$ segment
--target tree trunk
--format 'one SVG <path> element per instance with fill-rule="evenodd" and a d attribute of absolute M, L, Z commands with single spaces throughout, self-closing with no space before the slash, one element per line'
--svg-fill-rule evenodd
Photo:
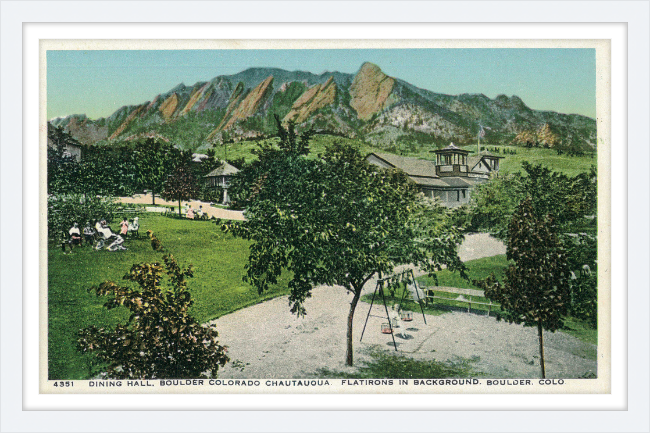
<path fill-rule="evenodd" d="M 152 185 L 152 205 L 155 205 L 155 189 Z"/>
<path fill-rule="evenodd" d="M 538 324 L 538 332 L 540 349 L 541 367 L 542 378 L 544 379 L 545 377 L 545 365 L 544 358 L 543 337 L 543 330 L 541 321 L 539 321 Z"/>
<path fill-rule="evenodd" d="M 181 206 L 181 201 L 179 198 L 178 204 L 179 202 L 179 206 L 178 210 L 179 214 L 179 219 L 182 219 Z"/>
<path fill-rule="evenodd" d="M 347 342 L 346 361 L 346 365 L 351 366 L 353 365 L 353 321 L 355 310 L 359 300 L 361 294 L 362 288 L 354 288 L 354 296 L 351 304 L 348 318 L 347 331 Z"/>

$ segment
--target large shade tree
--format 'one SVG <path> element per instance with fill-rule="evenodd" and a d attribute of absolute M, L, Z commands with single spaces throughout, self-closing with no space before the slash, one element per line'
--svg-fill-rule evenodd
<path fill-rule="evenodd" d="M 262 144 L 256 161 L 244 168 L 234 180 L 231 189 L 235 200 L 246 208 L 246 221 L 222 224 L 222 228 L 252 241 L 245 279 L 261 292 L 276 282 L 283 269 L 290 271 L 291 278 L 289 282 L 291 311 L 300 316 L 306 314 L 304 303 L 316 285 L 339 286 L 353 295 L 348 312 L 346 364 L 353 365 L 353 319 L 364 285 L 374 276 L 391 273 L 397 265 L 415 264 L 432 273 L 445 265 L 450 269 L 464 271 L 464 266 L 456 254 L 456 248 L 463 236 L 450 225 L 447 210 L 419 196 L 416 189 L 403 172 L 383 169 L 369 164 L 356 148 L 335 144 L 320 158 L 308 158 L 308 136 L 298 137 L 291 124 L 286 129 L 280 124 L 279 145 Z"/>
<path fill-rule="evenodd" d="M 570 273 L 567 254 L 557 235 L 557 228 L 551 216 L 540 218 L 535 214 L 531 198 L 527 197 L 518 206 L 509 225 L 508 237 L 507 258 L 513 262 L 506 271 L 504 283 L 497 281 L 493 274 L 485 280 L 475 282 L 484 289 L 486 297 L 501 304 L 501 310 L 497 317 L 514 323 L 537 327 L 540 353 L 541 375 L 545 378 L 545 368 L 543 330 L 555 331 L 562 328 L 564 322 L 562 318 L 568 314 L 570 305 L 569 281 Z"/>

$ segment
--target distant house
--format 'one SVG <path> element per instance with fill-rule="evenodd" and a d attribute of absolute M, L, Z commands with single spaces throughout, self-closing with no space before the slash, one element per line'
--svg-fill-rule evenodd
<path fill-rule="evenodd" d="M 468 158 L 469 152 L 459 148 L 452 143 L 447 147 L 434 151 L 436 157 L 435 161 L 406 157 L 385 153 L 370 153 L 365 159 L 370 163 L 384 168 L 399 169 L 404 171 L 424 195 L 431 198 L 438 198 L 444 206 L 453 207 L 458 206 L 469 202 L 471 189 L 477 184 L 484 182 L 489 178 L 490 174 L 498 172 L 500 157 L 485 153 Z"/>
<path fill-rule="evenodd" d="M 239 172 L 237 168 L 231 165 L 224 161 L 223 164 L 205 176 L 207 185 L 214 188 L 219 188 L 223 189 L 223 204 L 226 204 L 230 201 L 228 195 L 227 190 L 230 184 L 230 180 L 233 175 Z"/>
<path fill-rule="evenodd" d="M 78 162 L 82 159 L 82 150 L 80 146 L 69 141 L 63 142 L 63 149 L 62 156 L 67 157 L 74 158 Z M 48 136 L 47 143 L 48 147 L 54 148 L 58 145 Z"/>

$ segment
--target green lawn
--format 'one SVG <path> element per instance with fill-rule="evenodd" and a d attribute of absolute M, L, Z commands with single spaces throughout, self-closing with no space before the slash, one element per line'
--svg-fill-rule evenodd
<path fill-rule="evenodd" d="M 503 280 L 503 273 L 510 262 L 506 259 L 506 255 L 498 255 L 464 262 L 468 269 L 468 273 L 469 281 L 462 278 L 458 272 L 452 272 L 445 269 L 441 271 L 437 272 L 438 283 L 436 284 L 433 278 L 427 276 L 417 277 L 418 283 L 423 286 L 440 286 L 461 288 L 474 289 L 479 289 L 470 282 L 475 279 L 478 280 L 486 278 L 492 273 L 501 281 Z"/>
<path fill-rule="evenodd" d="M 88 372 L 88 358 L 78 353 L 75 348 L 77 331 L 87 326 L 111 326 L 128 319 L 128 310 L 120 308 L 109 312 L 102 307 L 107 298 L 99 298 L 88 292 L 89 288 L 107 280 L 120 281 L 134 263 L 161 261 L 162 254 L 152 250 L 146 231 L 151 228 L 163 243 L 165 249 L 176 257 L 181 265 L 194 264 L 194 277 L 187 280 L 194 302 L 190 313 L 202 323 L 244 307 L 287 293 L 285 278 L 275 287 L 261 296 L 249 284 L 242 281 L 248 256 L 248 242 L 223 233 L 214 223 L 207 221 L 180 220 L 157 215 L 142 214 L 140 220 L 140 239 L 124 241 L 129 250 L 120 252 L 96 251 L 89 247 L 77 248 L 70 254 L 63 254 L 59 246 L 51 245 L 48 252 L 48 322 L 49 379 L 86 379 Z"/>
<path fill-rule="evenodd" d="M 565 320 L 563 329 L 561 331 L 566 333 L 582 341 L 596 345 L 598 344 L 598 334 L 597 329 L 593 328 L 585 322 L 579 320 L 572 317 L 566 317 Z"/>

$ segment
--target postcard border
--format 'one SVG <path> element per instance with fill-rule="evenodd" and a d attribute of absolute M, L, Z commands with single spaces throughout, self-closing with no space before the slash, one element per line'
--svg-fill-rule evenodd
<path fill-rule="evenodd" d="M 29 415 L 29 420 L 20 410 L 20 402 L 17 396 L 21 395 L 20 380 L 15 381 L 15 371 L 21 367 L 19 362 L 7 355 L 7 349 L 19 354 L 22 341 L 8 334 L 8 327 L 21 322 L 20 313 L 9 308 L 20 303 L 20 296 L 6 291 L 8 287 L 22 287 L 22 278 L 5 271 L 20 268 L 20 230 L 11 231 L 7 222 L 15 221 L 16 203 L 23 202 L 15 181 L 7 183 L 10 177 L 22 179 L 21 168 L 17 164 L 6 162 L 20 160 L 22 148 L 8 148 L 7 142 L 20 142 L 20 115 L 14 108 L 20 105 L 21 95 L 15 83 L 8 83 L 7 78 L 20 81 L 20 39 L 22 22 L 30 21 L 36 14 L 31 5 L 25 4 L 23 10 L 15 3 L 10 10 L 7 2 L 3 2 L 2 73 L 3 106 L 2 157 L 2 231 L 3 235 L 2 252 L 2 288 L 2 360 L 2 402 L 4 415 L 11 414 L 11 420 L 3 419 L 3 428 L 35 430 L 39 427 L 56 429 L 56 422 L 65 421 L 69 414 L 55 413 L 45 416 L 41 413 Z M 644 287 L 648 286 L 647 274 L 640 271 L 647 269 L 647 232 L 647 173 L 642 164 L 647 162 L 647 149 L 642 146 L 648 142 L 648 131 L 641 127 L 648 119 L 647 94 L 647 84 L 643 79 L 648 76 L 647 49 L 647 28 L 639 17 L 647 17 L 647 2 L 637 2 L 643 9 L 634 13 L 631 6 L 626 9 L 614 4 L 619 15 L 590 14 L 583 11 L 584 2 L 580 2 L 581 16 L 593 20 L 610 21 L 612 17 L 627 18 L 617 20 L 628 22 L 630 38 L 630 60 L 629 79 L 635 92 L 630 93 L 630 106 L 635 110 L 629 119 L 637 122 L 630 123 L 630 148 L 640 157 L 629 159 L 629 191 L 634 192 L 639 201 L 630 205 L 629 224 L 640 229 L 634 236 L 637 243 L 631 241 L 628 262 L 630 268 L 629 281 Z M 638 303 L 630 305 L 630 311 L 642 314 L 634 320 L 642 330 L 631 329 L 630 336 L 638 338 L 641 343 L 629 351 L 640 356 L 628 359 L 632 378 L 639 378 L 636 384 L 633 379 L 629 390 L 635 393 L 628 412 L 627 422 L 621 424 L 622 416 L 612 416 L 608 419 L 619 428 L 624 425 L 632 429 L 647 429 L 647 419 L 638 417 L 639 411 L 647 405 L 647 325 L 647 316 L 643 310 L 647 303 L 647 292 L 634 300 Z M 378 430 L 391 427 L 387 420 L 382 420 L 381 425 L 366 424 Z M 50 20 L 56 18 L 56 13 L 49 13 L 45 8 L 37 12 Z M 601 417 L 590 416 L 586 421 L 593 420 L 603 429 L 608 426 L 599 421 Z M 343 423 L 354 418 L 342 413 L 338 418 Z M 238 424 L 221 424 L 225 428 L 236 429 Z M 385 21 L 391 21 L 395 18 L 385 14 Z M 567 419 L 561 415 L 556 418 L 559 422 Z M 348 428 L 353 424 L 339 424 Z M 80 429 L 93 428 L 90 424 Z M 89 7 L 86 12 L 91 13 L 93 8 Z M 332 418 L 328 415 L 320 418 Z M 581 418 L 575 415 L 574 420 Z"/>

